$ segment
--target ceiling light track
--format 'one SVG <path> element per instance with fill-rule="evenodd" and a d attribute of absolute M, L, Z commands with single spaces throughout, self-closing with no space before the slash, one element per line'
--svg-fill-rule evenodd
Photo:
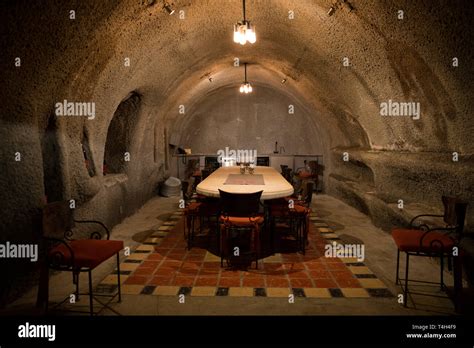
<path fill-rule="evenodd" d="M 347 0 L 336 0 L 333 4 L 329 9 L 327 13 L 328 16 L 332 16 L 336 11 L 337 9 L 344 8 L 349 12 L 351 12 L 355 9 L 354 8 L 351 3 Z"/>
<path fill-rule="evenodd" d="M 165 1 L 164 1 L 163 6 L 163 8 L 169 15 L 173 15 L 175 13 L 175 9 L 172 6 L 172 5 Z"/>

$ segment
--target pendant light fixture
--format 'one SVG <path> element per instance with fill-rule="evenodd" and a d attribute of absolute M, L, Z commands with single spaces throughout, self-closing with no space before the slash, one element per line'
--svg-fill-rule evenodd
<path fill-rule="evenodd" d="M 244 63 L 245 74 L 245 78 L 244 83 L 241 84 L 240 89 L 239 88 L 240 93 L 244 93 L 246 94 L 251 93 L 253 89 L 249 82 L 247 80 L 247 63 Z"/>
<path fill-rule="evenodd" d="M 239 43 L 244 46 L 248 42 L 252 43 L 252 44 L 256 42 L 256 36 L 255 27 L 251 25 L 249 21 L 246 18 L 246 8 L 245 4 L 247 3 L 243 0 L 243 21 L 237 22 L 234 26 L 234 34 L 233 39 L 235 43 Z"/>

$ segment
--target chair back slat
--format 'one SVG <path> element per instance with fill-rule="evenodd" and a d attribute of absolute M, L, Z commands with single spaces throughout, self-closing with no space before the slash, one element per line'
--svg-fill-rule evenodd
<path fill-rule="evenodd" d="M 311 174 L 313 175 L 317 175 L 318 173 L 318 162 L 316 161 L 309 161 L 308 164 L 311 170 Z"/>
<path fill-rule="evenodd" d="M 202 171 L 201 169 L 201 174 L 202 180 L 206 179 L 211 173 L 212 172 L 208 169 L 203 169 Z"/>
<path fill-rule="evenodd" d="M 190 199 L 188 191 L 189 189 L 189 182 L 187 181 L 182 181 L 181 184 L 181 186 L 183 198 L 185 201 L 186 202 Z"/>
<path fill-rule="evenodd" d="M 444 207 L 444 215 L 443 219 L 445 223 L 449 226 L 454 226 L 457 224 L 455 207 L 457 199 L 454 197 L 442 196 L 442 200 Z"/>
<path fill-rule="evenodd" d="M 464 227 L 466 214 L 468 203 L 459 201 L 456 204 L 455 209 L 457 222 L 458 230 L 459 233 L 462 234 L 464 230 Z"/>
<path fill-rule="evenodd" d="M 306 184 L 305 202 L 309 208 L 311 205 L 313 193 L 314 184 L 312 181 L 308 181 Z"/>
<path fill-rule="evenodd" d="M 463 201 L 456 197 L 442 196 L 442 200 L 444 207 L 444 215 L 443 219 L 447 226 L 456 226 L 459 233 L 463 233 L 467 207 L 468 203 Z"/>
<path fill-rule="evenodd" d="M 219 189 L 220 197 L 220 208 L 222 214 L 230 216 L 241 217 L 254 216 L 258 214 L 260 206 L 260 199 L 263 191 L 259 191 L 254 193 L 244 194 L 239 194 L 226 192 Z"/>
<path fill-rule="evenodd" d="M 282 164 L 282 175 L 287 181 L 291 183 L 291 175 L 292 169 L 287 167 L 286 165 L 284 169 Z"/>

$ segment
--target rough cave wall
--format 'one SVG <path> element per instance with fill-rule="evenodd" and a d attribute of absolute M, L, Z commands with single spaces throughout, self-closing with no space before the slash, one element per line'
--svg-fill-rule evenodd
<path fill-rule="evenodd" d="M 23 2 L 2 12 L 2 38 L 7 58 L 1 60 L 2 80 L 9 87 L 1 89 L 2 98 L 8 98 L 9 103 L 1 109 L 0 145 L 1 171 L 1 209 L 0 243 L 39 243 L 41 231 L 40 210 L 46 201 L 74 199 L 76 204 L 75 218 L 99 220 L 111 227 L 135 211 L 154 194 L 157 184 L 164 176 L 162 149 L 155 149 L 154 130 L 164 128 L 164 122 L 155 121 L 156 112 L 141 103 L 147 98 L 142 96 L 129 138 L 130 162 L 123 171 L 123 177 L 116 180 L 111 176 L 102 176 L 102 166 L 108 127 L 119 104 L 137 87 L 112 85 L 98 82 L 107 63 L 114 58 L 114 49 L 106 44 L 108 34 L 94 30 L 105 22 L 118 4 L 114 2 L 98 5 L 94 2 L 74 4 L 78 19 L 75 23 L 62 14 L 69 14 L 70 3 L 37 3 Z M 8 259 L 0 267 L 4 278 L 0 287 L 0 307 L 31 285 L 37 285 L 36 264 Z M 64 100 L 75 102 L 94 102 L 96 106 L 96 118 L 55 116 L 55 104 Z M 95 174 L 91 177 L 85 165 L 82 144 L 85 135 L 90 151 L 90 161 Z M 21 57 L 21 68 L 12 67 L 11 63 L 17 55 Z M 45 181 L 54 189 L 54 195 L 46 195 L 53 189 L 45 187 Z M 54 24 L 44 26 L 45 17 Z M 16 160 L 17 153 L 21 156 L 21 160 Z"/>
<path fill-rule="evenodd" d="M 179 131 L 181 138 L 180 144 L 185 148 L 191 148 L 194 153 L 202 153 L 213 154 L 227 146 L 231 149 L 242 149 L 257 150 L 257 154 L 272 154 L 275 147 L 275 142 L 284 147 L 285 154 L 322 154 L 325 148 L 323 142 L 325 134 L 321 134 L 314 122 L 312 116 L 292 99 L 272 89 L 262 86 L 254 86 L 254 91 L 248 95 L 239 94 L 237 87 L 226 88 L 209 96 L 191 110 L 185 118 L 189 119 Z M 293 110 L 289 113 L 290 104 Z"/>
<path fill-rule="evenodd" d="M 374 20 L 371 24 L 386 49 L 385 58 L 388 64 L 387 80 L 376 73 L 365 76 L 363 85 L 373 101 L 365 105 L 364 116 L 373 120 L 376 128 L 369 131 L 369 123 L 362 122 L 370 137 L 371 149 L 367 152 L 357 148 L 335 147 L 331 154 L 333 167 L 329 182 L 330 193 L 345 200 L 373 218 L 374 223 L 388 231 L 395 225 L 407 224 L 407 216 L 393 210 L 393 205 L 401 198 L 409 208 L 410 204 L 420 204 L 442 210 L 441 195 L 456 195 L 471 203 L 468 208 L 466 232 L 474 232 L 474 212 L 471 205 L 474 200 L 472 167 L 474 163 L 472 135 L 474 124 L 471 119 L 473 99 L 466 94 L 473 72 L 470 64 L 460 67 L 453 66 L 453 58 L 469 61 L 472 56 L 472 34 L 464 31 L 468 24 L 468 16 L 472 15 L 472 6 L 465 6 L 460 2 L 440 2 L 444 6 L 424 8 L 419 2 L 407 14 L 418 19 L 409 22 L 410 28 L 401 29 L 395 21 L 388 21 L 383 28 Z M 411 101 L 420 103 L 421 113 L 419 121 L 408 117 L 382 117 L 378 105 L 389 100 L 398 101 Z M 378 120 L 382 120 L 384 131 L 390 136 L 382 142 L 377 138 Z M 391 8 L 404 8 L 400 3 L 394 2 Z M 349 155 L 349 161 L 343 161 L 344 153 Z M 404 37 L 395 38 L 402 31 L 406 33 Z M 453 153 L 458 154 L 458 161 L 453 161 Z M 376 83 L 372 80 L 376 78 L 381 80 Z"/>
<path fill-rule="evenodd" d="M 386 40 L 387 58 L 396 79 L 390 80 L 389 87 L 397 86 L 401 90 L 393 94 L 385 94 L 385 103 L 388 99 L 419 102 L 421 111 L 420 119 L 416 120 L 409 117 L 385 117 L 384 123 L 393 135 L 392 141 L 383 146 L 372 144 L 372 149 L 365 153 L 357 149 L 335 149 L 332 156 L 335 169 L 330 181 L 332 189 L 331 193 L 357 206 L 361 200 L 374 208 L 366 211 L 379 226 L 390 229 L 399 217 L 392 219 L 393 213 L 384 203 L 393 203 L 402 198 L 405 203 L 422 203 L 442 210 L 441 195 L 456 195 L 469 202 L 474 202 L 472 166 L 474 162 L 472 155 L 473 143 L 468 136 L 474 129 L 474 123 L 469 120 L 471 112 L 467 108 L 473 100 L 463 100 L 468 85 L 467 76 L 473 76 L 470 67 L 459 69 L 452 66 L 452 57 L 445 57 L 445 68 L 451 66 L 452 81 L 434 67 L 439 64 L 420 42 L 418 49 L 401 41 Z M 370 168 L 375 178 L 374 182 L 353 180 L 359 171 L 350 164 L 359 161 Z M 472 207 L 468 210 L 466 232 L 474 232 L 474 214 Z M 464 46 L 460 45 L 453 49 L 453 56 L 467 55 L 470 48 Z M 383 118 L 376 109 L 368 113 L 374 118 Z M 343 152 L 348 153 L 355 160 L 343 161 Z M 451 45 L 459 39 L 462 28 L 458 27 L 459 32 Z M 438 25 L 446 26 L 449 24 L 438 21 Z M 434 40 L 426 38 L 426 43 Z M 463 76 L 462 70 L 468 74 Z"/>

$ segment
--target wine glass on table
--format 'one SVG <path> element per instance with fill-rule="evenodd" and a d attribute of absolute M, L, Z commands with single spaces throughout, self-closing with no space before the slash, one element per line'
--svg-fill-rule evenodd
<path fill-rule="evenodd" d="M 240 174 L 245 174 L 245 166 L 243 162 L 240 162 L 239 167 L 240 165 Z"/>
<path fill-rule="evenodd" d="M 252 163 L 249 163 L 249 173 L 252 174 L 253 174 L 255 169 L 255 165 L 254 162 L 250 162 Z"/>

